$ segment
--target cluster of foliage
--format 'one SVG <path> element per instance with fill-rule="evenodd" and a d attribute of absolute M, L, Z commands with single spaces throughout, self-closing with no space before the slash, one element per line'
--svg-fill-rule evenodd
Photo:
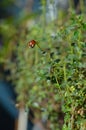
<path fill-rule="evenodd" d="M 16 91 L 18 95 L 18 102 L 23 103 L 26 108 L 36 108 L 41 110 L 41 116 L 47 119 L 47 129 L 53 130 L 57 130 L 61 129 L 66 130 L 85 130 L 86 126 L 86 79 L 85 81 L 86 73 L 86 65 L 85 61 L 86 55 L 86 26 L 85 17 L 82 15 L 75 15 L 73 12 L 67 19 L 69 20 L 63 22 L 65 23 L 60 25 L 58 21 L 51 22 L 47 25 L 42 22 L 40 22 L 32 27 L 27 27 L 28 24 L 24 22 L 24 23 L 17 27 L 15 27 L 12 25 L 9 26 L 7 23 L 1 24 L 1 31 L 3 39 L 5 39 L 4 43 L 6 47 L 2 47 L 2 52 L 0 49 L 0 56 L 1 62 L 5 64 L 6 69 L 10 69 L 11 73 L 11 78 L 16 87 Z M 35 39 L 38 43 L 40 47 L 44 50 L 43 52 L 36 46 L 33 48 L 29 48 L 27 44 L 31 39 Z M 8 33 L 10 29 L 11 27 L 12 32 Z M 4 49 L 8 48 L 7 49 L 7 53 Z M 63 128 L 59 128 L 62 126 L 63 124 Z M 9 41 L 9 45 L 7 44 Z"/>

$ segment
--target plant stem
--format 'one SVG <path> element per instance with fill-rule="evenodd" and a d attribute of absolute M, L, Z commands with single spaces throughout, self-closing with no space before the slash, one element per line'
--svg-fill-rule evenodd
<path fill-rule="evenodd" d="M 18 126 L 18 130 L 27 130 L 27 124 L 28 116 L 28 112 L 25 112 L 25 108 L 23 107 L 21 107 L 19 111 Z"/>
<path fill-rule="evenodd" d="M 80 5 L 81 13 L 84 13 L 85 8 L 84 7 L 84 0 L 80 0 Z"/>
<path fill-rule="evenodd" d="M 67 82 L 66 71 L 66 67 L 65 63 L 63 68 L 64 72 L 64 78 L 65 84 Z"/>
<path fill-rule="evenodd" d="M 73 0 L 69 0 L 69 7 L 71 11 L 74 7 L 74 3 Z"/>
<path fill-rule="evenodd" d="M 70 123 L 71 127 L 71 130 L 74 130 L 74 122 L 75 112 L 75 108 L 73 104 L 72 106 L 72 113 L 71 111 L 72 114 Z"/>

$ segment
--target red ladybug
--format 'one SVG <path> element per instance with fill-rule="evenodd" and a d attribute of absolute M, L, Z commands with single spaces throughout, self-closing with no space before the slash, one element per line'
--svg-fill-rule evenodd
<path fill-rule="evenodd" d="M 33 48 L 36 44 L 37 42 L 35 40 L 31 40 L 28 44 L 29 47 Z"/>
<path fill-rule="evenodd" d="M 28 46 L 32 48 L 35 47 L 36 44 L 43 53 L 44 53 L 44 52 L 39 45 L 38 42 L 34 41 L 36 40 L 30 40 L 32 41 L 28 42 Z"/>

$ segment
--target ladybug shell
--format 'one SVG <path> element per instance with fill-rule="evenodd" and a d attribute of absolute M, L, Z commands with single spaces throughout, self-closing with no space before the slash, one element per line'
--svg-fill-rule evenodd
<path fill-rule="evenodd" d="M 35 40 L 31 40 L 28 44 L 28 46 L 30 46 L 32 48 L 35 46 L 36 42 Z"/>

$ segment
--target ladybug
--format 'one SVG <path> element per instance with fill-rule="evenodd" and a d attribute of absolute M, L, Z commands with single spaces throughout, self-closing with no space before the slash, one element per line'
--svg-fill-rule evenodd
<path fill-rule="evenodd" d="M 32 48 L 36 46 L 35 45 L 38 43 L 34 40 L 31 40 L 28 44 L 28 46 Z"/>
<path fill-rule="evenodd" d="M 45 51 L 44 52 L 35 40 L 30 40 L 32 41 L 28 42 L 28 46 L 32 48 L 34 48 L 36 44 L 38 46 L 39 48 L 43 53 L 44 55 Z"/>

